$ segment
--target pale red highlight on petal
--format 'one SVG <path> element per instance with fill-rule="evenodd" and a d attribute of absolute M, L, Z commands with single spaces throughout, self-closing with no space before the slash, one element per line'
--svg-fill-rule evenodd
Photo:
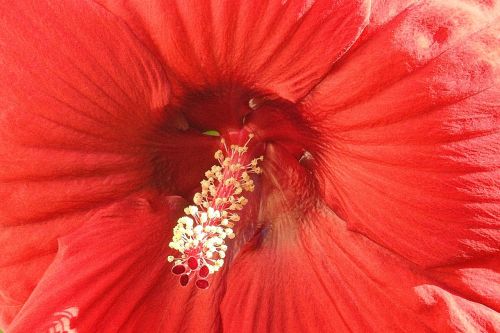
<path fill-rule="evenodd" d="M 437 286 L 431 285 L 423 285 L 415 288 L 415 290 L 425 304 L 428 312 L 428 319 L 433 321 L 437 327 L 443 327 L 442 332 L 496 332 L 500 326 L 500 314 L 497 312 L 479 303 L 476 303 L 455 295 Z"/>

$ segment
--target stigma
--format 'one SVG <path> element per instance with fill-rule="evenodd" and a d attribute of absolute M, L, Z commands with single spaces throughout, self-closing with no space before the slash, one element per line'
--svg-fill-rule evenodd
<path fill-rule="evenodd" d="M 180 276 L 179 281 L 182 286 L 186 286 L 191 280 L 195 280 L 195 285 L 201 289 L 209 288 L 208 278 L 223 267 L 228 247 L 227 243 L 236 236 L 233 228 L 240 219 L 239 213 L 248 202 L 248 199 L 244 197 L 245 192 L 251 192 L 256 188 L 251 174 L 261 174 L 262 170 L 258 163 L 263 160 L 263 156 L 258 157 L 250 160 L 248 156 L 248 144 L 254 135 L 250 133 L 248 139 L 242 146 L 236 145 L 227 146 L 225 140 L 221 139 L 221 149 L 215 152 L 214 157 L 217 161 L 205 174 L 205 178 L 201 182 L 201 192 L 194 193 L 193 204 L 184 209 L 185 215 L 178 219 L 177 224 L 173 230 L 173 237 L 169 247 L 179 252 L 179 256 L 169 256 L 168 261 L 173 262 L 172 273 Z"/>

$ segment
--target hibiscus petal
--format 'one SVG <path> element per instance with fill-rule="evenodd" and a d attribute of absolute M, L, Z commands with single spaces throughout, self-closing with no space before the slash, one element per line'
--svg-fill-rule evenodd
<path fill-rule="evenodd" d="M 100 210 L 87 222 L 70 234 L 60 239 L 57 255 L 24 307 L 9 328 L 9 332 L 47 332 L 65 317 L 69 320 L 69 326 L 79 332 L 157 332 L 172 313 L 163 310 L 169 297 L 165 292 L 171 287 L 178 287 L 170 271 L 170 265 L 166 260 L 169 237 L 171 237 L 171 221 L 182 214 L 182 209 L 186 202 L 178 197 L 163 198 L 152 193 L 140 193 Z M 181 296 L 174 301 L 182 301 Z"/>
<path fill-rule="evenodd" d="M 104 5 L 125 20 L 142 38 L 148 45 L 163 57 L 169 78 L 172 82 L 174 91 L 187 87 L 196 90 L 223 83 L 242 85 L 273 93 L 290 100 L 295 100 L 303 96 L 329 70 L 332 65 L 353 43 L 366 25 L 369 12 L 368 0 L 338 1 L 325 0 L 311 1 L 301 0 L 279 1 L 150 1 L 103 1 Z"/>
<path fill-rule="evenodd" d="M 500 218 L 499 159 L 500 145 L 498 109 L 499 85 L 498 23 L 493 23 L 498 12 L 495 8 L 483 8 L 467 2 L 431 2 L 413 6 L 398 14 L 351 53 L 313 93 L 305 103 L 305 111 L 323 134 L 322 152 L 316 156 L 318 176 L 325 181 L 325 197 L 328 204 L 346 220 L 350 229 L 362 233 L 374 241 L 422 266 L 446 265 L 497 254 L 500 248 L 499 224 Z M 370 80 L 352 80 L 363 75 L 369 75 Z"/>
<path fill-rule="evenodd" d="M 4 246 L 0 260 L 0 322 L 9 322 L 22 305 L 53 257 L 57 248 L 57 238 L 77 227 L 84 221 L 89 210 L 117 199 L 151 182 L 154 167 L 142 136 L 154 129 L 165 117 L 162 110 L 168 99 L 168 86 L 160 66 L 127 28 L 99 6 L 87 1 L 35 2 L 20 1 L 0 3 L 0 61 L 2 69 L 0 73 L 0 180 L 0 197 L 2 204 L 0 211 L 0 240 Z"/>
<path fill-rule="evenodd" d="M 500 325 L 500 316 L 498 312 L 482 305 L 452 294 L 441 288 L 435 285 L 423 285 L 415 288 L 416 292 L 420 295 L 422 300 L 426 303 L 428 313 L 427 317 L 434 322 L 436 327 L 446 327 L 442 332 L 498 332 Z"/>
<path fill-rule="evenodd" d="M 493 332 L 500 322 L 498 311 L 480 303 L 481 298 L 474 301 L 463 296 L 468 290 L 458 288 L 452 293 L 443 289 L 441 283 L 435 281 L 416 265 L 373 242 L 360 234 L 349 231 L 346 224 L 325 206 L 318 205 L 317 209 L 311 210 L 293 236 L 289 233 L 287 238 L 279 237 L 280 231 L 272 229 L 260 236 L 264 240 L 255 242 L 236 258 L 227 277 L 227 290 L 221 306 L 223 327 L 231 332 L 289 331 L 294 332 L 455 332 Z M 487 288 L 488 280 L 483 280 L 482 288 Z M 265 240 L 273 237 L 272 243 Z"/>

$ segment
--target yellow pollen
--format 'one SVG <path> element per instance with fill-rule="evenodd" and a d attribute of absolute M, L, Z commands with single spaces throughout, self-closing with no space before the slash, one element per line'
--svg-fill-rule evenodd
<path fill-rule="evenodd" d="M 249 200 L 242 195 L 245 191 L 252 192 L 255 186 L 250 174 L 262 174 L 262 169 L 257 165 L 263 160 L 263 156 L 253 159 L 249 164 L 244 156 L 248 151 L 248 144 L 253 136 L 251 133 L 244 146 L 232 145 L 228 148 L 223 138 L 221 142 L 225 151 L 217 150 L 214 155 L 218 163 L 205 172 L 205 178 L 200 182 L 201 191 L 196 193 L 193 198 L 193 204 L 184 209 L 185 216 L 179 218 L 173 230 L 173 236 L 169 247 L 179 252 L 178 257 L 170 256 L 166 259 L 175 265 L 171 271 L 175 274 L 182 274 L 180 281 L 182 285 L 186 285 L 190 276 L 195 275 L 199 277 L 195 284 L 201 288 L 209 285 L 202 281 L 209 275 L 221 269 L 224 264 L 227 249 L 226 240 L 235 238 L 234 223 L 240 221 L 240 216 L 235 211 L 242 210 Z"/>

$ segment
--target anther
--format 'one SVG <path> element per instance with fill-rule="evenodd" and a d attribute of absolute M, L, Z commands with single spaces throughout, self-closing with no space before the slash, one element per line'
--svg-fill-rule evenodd
<path fill-rule="evenodd" d="M 299 160 L 299 163 L 303 163 L 313 159 L 313 155 L 308 151 L 304 151 Z"/>
<path fill-rule="evenodd" d="M 234 223 L 239 221 L 240 217 L 235 211 L 242 210 L 249 200 L 241 194 L 245 191 L 253 191 L 255 185 L 249 174 L 258 174 L 263 171 L 258 165 L 263 159 L 262 155 L 250 161 L 245 155 L 248 151 L 248 145 L 254 134 L 250 134 L 248 139 L 243 146 L 233 145 L 228 149 L 225 140 L 221 138 L 221 143 L 225 151 L 219 150 L 215 152 L 214 157 L 219 164 L 211 167 L 205 174 L 206 179 L 201 181 L 201 192 L 196 193 L 193 198 L 194 205 L 189 206 L 184 209 L 185 216 L 178 219 L 172 240 L 169 244 L 171 248 L 181 253 L 180 257 L 168 256 L 168 262 L 175 262 L 172 273 L 180 276 L 180 283 L 183 287 L 188 284 L 191 276 L 195 273 L 199 277 L 194 284 L 199 288 L 204 289 L 208 287 L 209 283 L 206 279 L 209 275 L 218 271 L 223 267 L 227 249 L 226 241 L 236 236 L 233 230 Z"/>

